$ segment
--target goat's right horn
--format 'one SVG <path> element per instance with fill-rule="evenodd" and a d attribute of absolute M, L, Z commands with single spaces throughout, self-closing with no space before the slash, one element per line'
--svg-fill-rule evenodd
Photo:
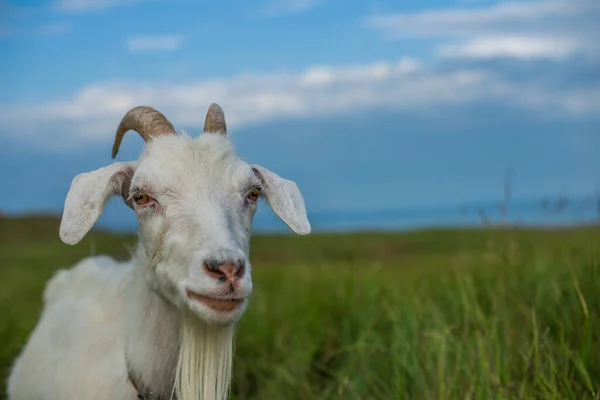
<path fill-rule="evenodd" d="M 220 106 L 216 103 L 212 103 L 209 108 L 205 119 L 204 132 L 207 133 L 215 133 L 225 135 L 227 134 L 226 122 L 225 121 L 224 113 Z"/>
<path fill-rule="evenodd" d="M 114 158 L 117 154 L 124 135 L 130 130 L 134 130 L 139 133 L 146 143 L 154 137 L 167 134 L 177 135 L 173 126 L 163 114 L 152 107 L 146 106 L 139 106 L 129 110 L 123 118 L 117 130 L 112 151 L 112 158 Z"/>

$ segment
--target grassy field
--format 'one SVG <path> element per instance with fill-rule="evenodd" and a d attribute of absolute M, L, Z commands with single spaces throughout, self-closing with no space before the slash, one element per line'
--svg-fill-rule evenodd
<path fill-rule="evenodd" d="M 234 368 L 234 399 L 595 399 L 600 388 L 600 332 L 597 328 L 600 311 L 600 227 L 558 230 L 431 230 L 401 234 L 373 234 L 254 237 L 252 246 L 255 292 L 250 306 L 239 327 Z M 88 255 L 107 253 L 124 260 L 134 238 L 95 232 L 73 248 L 60 243 L 57 234 L 58 220 L 34 218 L 17 220 L 0 219 L 0 393 L 4 393 L 7 370 L 39 317 L 43 286 L 55 269 L 67 266 Z"/>

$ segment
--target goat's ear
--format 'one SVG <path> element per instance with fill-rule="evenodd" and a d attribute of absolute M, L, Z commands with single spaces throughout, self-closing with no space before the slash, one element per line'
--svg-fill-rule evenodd
<path fill-rule="evenodd" d="M 114 195 L 128 193 L 135 166 L 131 163 L 117 162 L 110 165 L 91 172 L 79 174 L 73 180 L 66 198 L 60 228 L 60 238 L 65 244 L 73 245 L 79 242 L 89 231 L 99 218 L 108 199 Z"/>
<path fill-rule="evenodd" d="M 262 181 L 262 195 L 276 215 L 293 231 L 298 234 L 305 235 L 311 233 L 311 227 L 307 217 L 304 199 L 298 187 L 295 182 L 283 178 L 259 165 L 250 165 L 257 177 Z"/>

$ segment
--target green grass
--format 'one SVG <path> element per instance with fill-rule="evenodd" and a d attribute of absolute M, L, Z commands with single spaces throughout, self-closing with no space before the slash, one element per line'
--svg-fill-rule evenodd
<path fill-rule="evenodd" d="M 556 230 L 431 230 L 401 234 L 372 234 L 254 237 L 252 245 L 253 276 L 255 287 L 252 302 L 238 327 L 234 368 L 234 399 L 596 399 L 600 388 L 600 331 L 597 327 L 600 310 L 600 227 Z M 0 220 L 0 355 L 1 393 L 11 363 L 34 326 L 41 310 L 41 290 L 55 269 L 65 267 L 90 254 L 107 253 L 124 260 L 134 238 L 94 232 L 74 248 L 61 244 L 57 238 L 57 220 L 33 218 L 26 220 Z"/>

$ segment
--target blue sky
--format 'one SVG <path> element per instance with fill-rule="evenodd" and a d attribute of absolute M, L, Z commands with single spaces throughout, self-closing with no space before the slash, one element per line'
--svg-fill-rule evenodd
<path fill-rule="evenodd" d="M 581 196 L 600 192 L 600 50 L 594 39 L 600 37 L 600 2 L 593 0 L 490 1 L 478 0 L 428 1 L 270 0 L 263 1 L 115 0 L 0 1 L 0 50 L 4 56 L 0 68 L 0 176 L 3 186 L 0 208 L 3 212 L 60 211 L 73 176 L 111 163 L 110 153 L 115 127 L 128 109 L 145 103 L 165 113 L 177 129 L 192 133 L 200 132 L 208 104 L 218 102 L 223 108 L 239 154 L 297 182 L 304 193 L 309 211 L 376 210 L 465 203 L 500 198 L 505 171 L 510 167 L 514 177 L 514 197 L 526 198 L 562 195 Z M 126 139 L 118 160 L 137 158 L 143 143 L 134 134 Z"/>

